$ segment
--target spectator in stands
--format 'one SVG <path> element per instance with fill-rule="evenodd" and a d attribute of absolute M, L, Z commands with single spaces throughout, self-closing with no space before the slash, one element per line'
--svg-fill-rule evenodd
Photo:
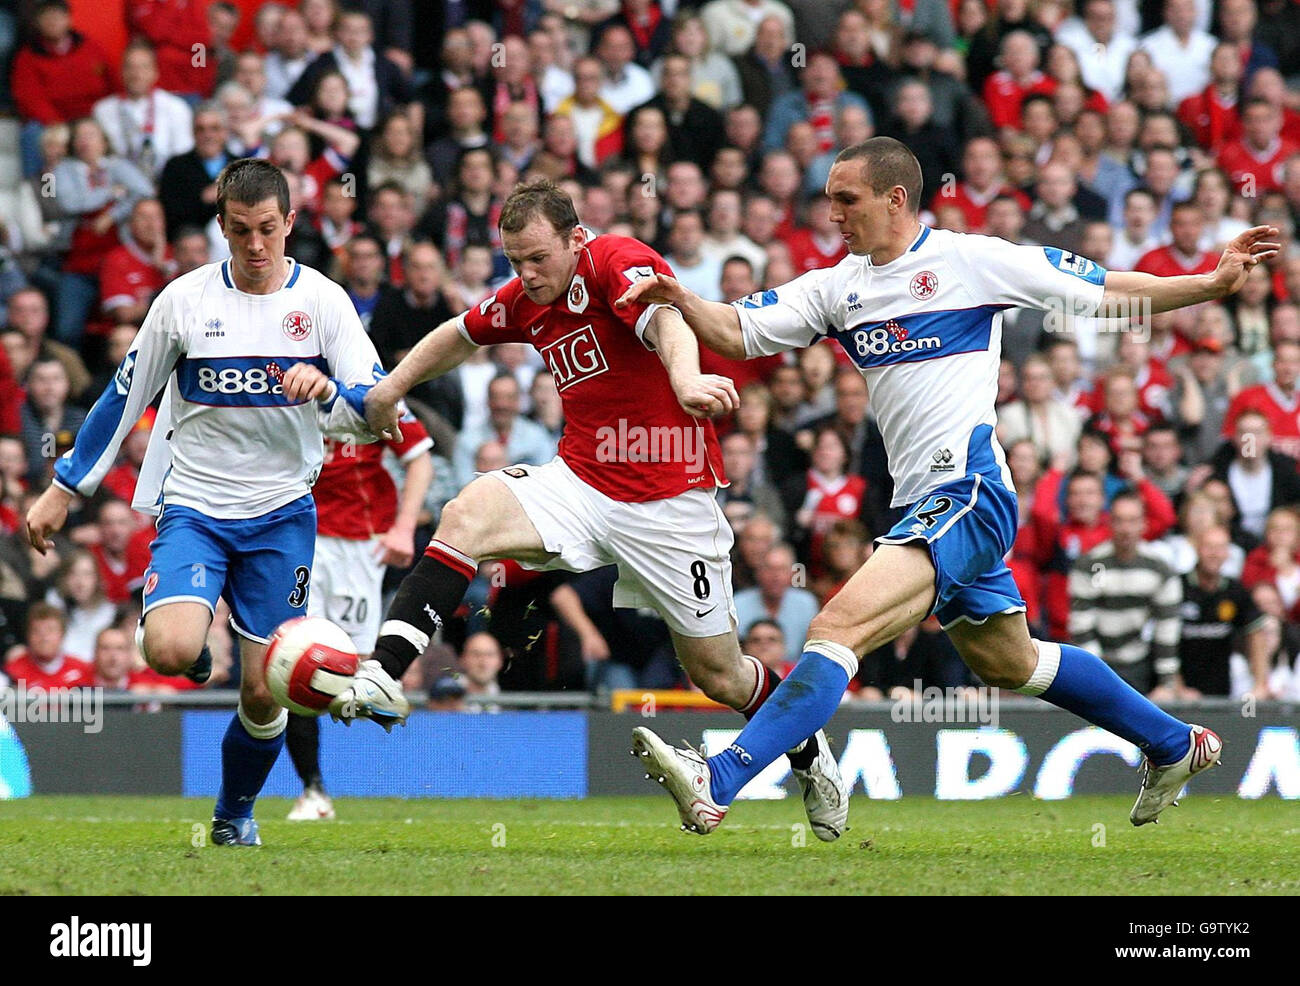
<path fill-rule="evenodd" d="M 797 88 L 798 83 L 791 56 L 791 37 L 782 20 L 775 16 L 765 16 L 758 25 L 753 45 L 734 58 L 735 70 L 739 78 L 742 102 L 764 116 L 775 99 Z"/>
<path fill-rule="evenodd" d="M 1073 174 L 1065 165 L 1050 162 L 1041 169 L 1036 189 L 1037 200 L 1029 211 L 1023 234 L 1031 241 L 1052 245 L 1072 253 L 1081 251 L 1085 221 L 1073 201 L 1078 188 Z"/>
<path fill-rule="evenodd" d="M 1071 407 L 1053 394 L 1053 379 L 1051 369 L 1046 359 L 1040 356 L 1032 356 L 1025 360 L 1020 372 L 1020 397 L 998 408 L 998 436 L 1005 449 L 1023 439 L 1031 441 L 1036 455 L 1042 462 L 1050 462 L 1055 468 L 1066 469 L 1072 467 L 1081 426 L 1080 419 Z"/>
<path fill-rule="evenodd" d="M 117 604 L 128 602 L 135 583 L 143 581 L 143 573 L 150 559 L 147 551 L 133 551 L 130 539 L 137 529 L 136 517 L 145 518 L 128 510 L 116 509 L 132 502 L 155 418 L 152 410 L 140 418 L 132 427 L 123 442 L 120 460 L 105 476 L 101 489 L 119 499 L 104 501 L 115 507 L 100 507 L 101 521 L 98 542 L 90 546 L 100 565 L 100 572 L 108 599 Z M 110 341 L 110 351 L 118 349 L 116 361 L 109 357 L 114 374 L 126 350 L 133 341 L 136 326 L 117 326 Z M 130 332 L 123 345 L 119 337 Z"/>
<path fill-rule="evenodd" d="M 868 528 L 874 529 L 871 504 L 867 497 L 868 485 L 865 477 L 847 472 L 849 449 L 842 433 L 833 426 L 826 426 L 817 431 L 811 454 L 811 465 L 805 474 L 789 476 L 781 485 L 782 501 L 792 520 L 791 539 L 798 549 L 801 557 L 808 560 L 811 575 L 816 578 L 824 573 L 823 547 L 826 534 L 839 520 L 852 519 L 866 521 Z"/>
<path fill-rule="evenodd" d="M 474 477 L 473 457 L 480 445 L 489 440 L 499 441 L 506 449 L 508 463 L 541 465 L 555 456 L 556 448 L 553 440 L 541 425 L 520 416 L 521 394 L 519 383 L 513 375 L 502 372 L 491 381 L 488 391 L 488 421 L 480 428 L 462 430 L 453 459 L 457 479 L 462 487 L 470 482 Z"/>
<path fill-rule="evenodd" d="M 708 168 L 724 141 L 724 121 L 720 112 L 692 94 L 691 62 L 685 55 L 669 54 L 661 60 L 660 92 L 639 106 L 657 107 L 663 111 L 667 130 L 667 141 L 675 158 L 693 161 L 703 170 Z M 624 144 L 631 146 L 631 129 L 625 132 Z M 628 111 L 628 124 L 633 120 L 632 111 Z"/>
<path fill-rule="evenodd" d="M 382 254 L 374 237 L 367 236 L 351 242 L 348 256 L 361 264 L 360 276 L 369 277 L 363 290 L 373 283 L 376 293 L 369 331 L 385 366 L 392 367 L 425 335 L 456 313 L 448 303 L 444 289 L 445 272 L 441 255 L 434 245 L 425 241 L 413 242 L 407 249 L 403 264 L 408 279 L 401 291 L 382 288 L 371 267 L 377 260 L 382 266 Z M 415 396 L 427 395 L 434 381 L 416 391 Z"/>
<path fill-rule="evenodd" d="M 789 661 L 787 656 L 788 650 L 784 633 L 779 623 L 770 619 L 758 619 L 744 631 L 743 647 L 744 653 L 757 659 L 768 669 L 784 678 L 793 670 L 794 663 Z"/>
<path fill-rule="evenodd" d="M 741 523 L 732 525 L 735 535 L 735 547 L 733 551 L 733 585 L 736 590 L 751 588 L 757 584 L 757 575 L 767 551 L 781 540 L 781 529 L 768 514 L 751 510 Z"/>
<path fill-rule="evenodd" d="M 713 48 L 732 57 L 741 55 L 754 44 L 758 27 L 761 21 L 770 17 L 779 21 L 787 38 L 794 38 L 794 17 L 789 7 L 778 0 L 711 0 L 700 9 L 700 16 Z"/>
<path fill-rule="evenodd" d="M 838 64 L 830 54 L 814 53 L 809 57 L 807 66 L 800 81 L 800 88 L 786 93 L 774 100 L 769 111 L 763 135 L 763 148 L 769 152 L 785 145 L 788 130 L 796 121 L 805 120 L 811 123 L 822 153 L 835 145 L 834 118 L 846 105 L 856 105 L 870 114 L 869 106 L 862 97 L 843 88 L 843 81 Z"/>
<path fill-rule="evenodd" d="M 1239 99 L 1244 71 L 1243 63 L 1235 45 L 1222 41 L 1214 49 L 1210 63 L 1210 81 L 1203 90 L 1183 100 L 1177 107 L 1178 119 L 1187 127 L 1196 143 L 1213 155 L 1217 155 L 1226 144 L 1242 136 L 1242 122 L 1239 107 Z"/>
<path fill-rule="evenodd" d="M 121 235 L 122 242 L 106 254 L 99 272 L 101 306 L 106 315 L 116 324 L 139 325 L 143 320 L 155 296 L 174 275 L 176 264 L 165 234 L 165 218 L 161 204 L 155 198 L 145 198 L 135 202 L 127 228 Z"/>
<path fill-rule="evenodd" d="M 573 94 L 560 103 L 556 110 L 556 115 L 569 117 L 572 121 L 577 141 L 577 158 L 586 167 L 594 170 L 607 160 L 619 154 L 623 147 L 623 116 L 600 95 L 604 79 L 604 67 L 600 60 L 591 55 L 575 60 L 573 72 L 575 87 Z"/>
<path fill-rule="evenodd" d="M 1179 609 L 1182 599 L 1182 583 L 1155 549 L 1141 540 L 1146 520 L 1142 499 L 1135 494 L 1125 493 L 1116 497 L 1110 510 L 1111 538 L 1080 557 L 1070 569 L 1070 641 L 1101 656 L 1123 679 L 1141 692 L 1163 699 L 1195 697 L 1186 690 L 1179 673 L 1178 645 L 1182 630 Z M 1154 628 L 1147 637 L 1148 623 Z"/>
<path fill-rule="evenodd" d="M 369 14 L 359 10 L 346 10 L 338 16 L 334 30 L 334 45 L 311 63 L 291 88 L 286 98 L 295 105 L 303 105 L 315 90 L 318 80 L 327 73 L 340 72 L 346 81 L 349 95 L 348 109 L 362 132 L 369 132 L 386 114 L 410 100 L 409 84 L 405 75 L 387 56 L 375 50 L 373 24 Z"/>
<path fill-rule="evenodd" d="M 601 31 L 594 50 L 604 70 L 604 76 L 599 91 L 600 98 L 622 117 L 632 109 L 654 98 L 656 86 L 649 72 L 635 60 L 636 48 L 631 32 L 623 24 L 612 22 Z"/>
<path fill-rule="evenodd" d="M 167 160 L 158 182 L 159 195 L 166 217 L 168 238 L 173 239 L 180 228 L 187 225 L 205 229 L 216 215 L 216 177 L 232 157 L 227 146 L 229 135 L 224 113 L 217 103 L 202 103 L 194 111 L 194 149 Z"/>
<path fill-rule="evenodd" d="M 1133 269 L 1161 277 L 1188 274 L 1202 274 L 1212 272 L 1218 264 L 1218 254 L 1202 250 L 1201 241 L 1204 228 L 1204 216 L 1199 206 L 1190 200 L 1173 205 L 1170 224 L 1171 241 L 1167 246 L 1158 247 L 1140 257 Z"/>
<path fill-rule="evenodd" d="M 783 527 L 785 522 L 785 512 L 779 492 L 767 481 L 755 478 L 757 454 L 753 437 L 742 432 L 733 432 L 722 439 L 721 443 L 725 472 L 731 485 L 718 491 L 717 502 L 724 507 L 733 502 L 746 502 L 752 504 L 755 510 L 767 516 L 779 527 Z"/>
<path fill-rule="evenodd" d="M 1300 455 L 1300 423 L 1296 419 L 1296 411 L 1300 404 L 1300 340 L 1281 337 L 1272 340 L 1272 381 L 1267 384 L 1258 384 L 1244 388 L 1234 396 L 1223 421 L 1223 437 L 1231 435 L 1238 417 L 1247 409 L 1255 410 L 1265 415 L 1270 424 L 1277 448 L 1294 458 Z"/>
<path fill-rule="evenodd" d="M 1187 481 L 1188 469 L 1181 463 L 1183 451 L 1179 441 L 1177 429 L 1172 424 L 1156 423 L 1143 435 L 1142 452 L 1142 463 L 1145 476 L 1172 500 L 1179 496 Z"/>
<path fill-rule="evenodd" d="M 1163 26 L 1141 38 L 1140 49 L 1150 56 L 1153 66 L 1165 76 L 1169 83 L 1169 94 L 1174 105 L 1201 91 L 1209 81 L 1209 66 L 1216 42 L 1213 36 L 1197 26 L 1197 0 L 1165 0 Z"/>
<path fill-rule="evenodd" d="M 749 261 L 756 271 L 760 271 L 767 260 L 765 251 L 757 244 L 742 232 L 744 209 L 742 194 L 736 190 L 725 188 L 714 191 L 709 198 L 707 230 L 700 250 L 703 254 L 722 263 L 732 256 L 741 256 Z"/>
<path fill-rule="evenodd" d="M 521 173 L 528 168 L 540 147 L 538 114 L 525 103 L 514 103 L 507 107 L 501 115 L 502 140 L 497 146 L 502 159 L 510 164 Z"/>
<path fill-rule="evenodd" d="M 447 102 L 447 123 L 444 134 L 426 148 L 425 156 L 430 164 L 433 180 L 446 187 L 454 177 L 456 166 L 464 152 L 472 148 L 484 148 L 490 145 L 491 137 L 486 128 L 488 113 L 482 92 L 472 86 L 465 86 L 450 93 Z M 371 187 L 377 187 L 372 181 Z"/>
<path fill-rule="evenodd" d="M 468 710 L 465 701 L 466 688 L 462 676 L 447 674 L 437 677 L 428 689 L 427 709 L 436 712 L 463 712 Z"/>
<path fill-rule="evenodd" d="M 1120 96 L 1124 81 L 1126 67 L 1130 56 L 1137 47 L 1136 39 L 1122 31 L 1117 31 L 1116 0 L 1082 0 L 1078 18 L 1071 18 L 1061 25 L 1056 34 L 1058 42 L 1068 47 L 1076 56 L 1085 85 L 1101 93 L 1109 102 Z"/>
<path fill-rule="evenodd" d="M 130 636 L 126 631 L 115 626 L 109 626 L 100 631 L 95 639 L 93 647 L 93 685 L 111 692 L 134 691 L 138 684 L 135 663 L 136 654 Z"/>
<path fill-rule="evenodd" d="M 32 359 L 39 357 L 54 357 L 63 364 L 69 378 L 69 398 L 75 401 L 85 398 L 91 383 L 91 375 L 77 350 L 48 337 L 49 309 L 45 296 L 36 288 L 28 288 L 11 296 L 6 307 L 6 328 L 21 332 L 31 348 Z M 0 407 L 0 421 L 6 420 L 4 409 Z M 11 433 L 17 431 L 15 427 L 2 429 Z M 25 375 L 26 366 L 23 373 L 15 373 L 20 378 Z"/>
<path fill-rule="evenodd" d="M 1148 256 L 1161 245 L 1152 231 L 1157 215 L 1156 199 L 1147 188 L 1138 187 L 1130 190 L 1124 195 L 1123 202 L 1122 227 L 1112 241 L 1112 247 L 1108 256 L 1101 261 L 1108 269 L 1123 270 L 1134 270 L 1138 262 Z"/>
<path fill-rule="evenodd" d="M 962 181 L 954 183 L 944 183 L 934 188 L 930 207 L 933 211 L 941 203 L 955 204 L 962 210 L 969 232 L 984 232 L 986 227 L 986 213 L 993 200 L 1001 195 L 1013 195 L 1023 211 L 1028 211 L 1030 204 L 1028 197 L 1008 185 L 1003 174 L 1001 155 L 996 141 L 990 137 L 975 137 L 965 144 L 961 166 Z"/>
<path fill-rule="evenodd" d="M 1300 480 L 1295 459 L 1274 450 L 1273 434 L 1267 418 L 1257 411 L 1249 410 L 1241 413 L 1236 420 L 1232 442 L 1223 445 L 1212 461 L 1215 478 L 1226 483 L 1240 515 L 1241 528 L 1257 537 L 1264 536 L 1266 520 L 1275 507 L 1300 503 Z"/>
<path fill-rule="evenodd" d="M 67 372 L 59 359 L 52 357 L 37 357 L 27 374 L 27 398 L 21 409 L 22 434 L 29 465 L 28 482 L 33 489 L 43 489 L 49 482 L 54 460 L 72 447 L 77 433 L 86 417 L 85 411 L 68 403 L 69 385 Z"/>
<path fill-rule="evenodd" d="M 767 551 L 757 572 L 756 587 L 741 590 L 734 595 L 738 626 L 748 627 L 761 618 L 772 619 L 782 627 L 786 640 L 786 659 L 792 663 L 798 660 L 803 642 L 806 638 L 809 624 L 820 608 L 816 597 L 802 586 L 806 581 L 806 568 L 797 564 L 795 552 L 788 544 L 778 543 Z"/>
<path fill-rule="evenodd" d="M 114 92 L 116 74 L 108 56 L 96 42 L 72 29 L 67 0 L 41 0 L 34 7 L 31 39 L 19 49 L 13 61 L 12 88 L 15 105 L 25 122 L 20 135 L 23 175 L 32 177 L 40 173 L 41 161 L 39 141 L 42 128 L 55 123 L 69 123 L 90 114 L 96 102 Z"/>
<path fill-rule="evenodd" d="M 1252 75 L 1259 69 L 1265 67 L 1276 69 L 1279 65 L 1277 54 L 1271 46 L 1256 36 L 1259 18 L 1255 0 L 1223 0 L 1218 6 L 1219 36 L 1225 43 L 1231 45 L 1240 65 L 1244 67 L 1243 87 L 1249 87 Z"/>
<path fill-rule="evenodd" d="M 668 233 L 668 252 L 664 258 L 679 281 L 708 301 L 721 301 L 721 263 L 702 251 L 704 239 L 704 218 L 697 210 L 689 209 L 676 212 Z"/>
<path fill-rule="evenodd" d="M 55 574 L 55 584 L 46 597 L 46 602 L 59 608 L 66 617 L 62 647 L 63 654 L 89 664 L 94 660 L 95 641 L 100 631 L 114 625 L 117 607 L 106 599 L 95 559 L 87 550 L 79 549 L 64 556 Z"/>
<path fill-rule="evenodd" d="M 25 646 L 10 654 L 4 666 L 5 673 L 16 686 L 20 684 L 30 689 L 39 687 L 48 690 L 88 687 L 93 684 L 93 671 L 90 665 L 65 653 L 62 645 L 67 622 L 61 610 L 46 603 L 38 602 L 31 605 L 27 617 Z"/>
<path fill-rule="evenodd" d="M 207 15 L 207 5 L 164 0 L 159 2 L 129 4 L 127 12 L 127 26 L 131 34 L 145 37 L 156 49 L 159 68 L 159 83 L 164 89 L 193 101 L 210 96 L 215 86 L 220 53 L 215 46 L 212 28 Z M 207 57 L 196 59 L 194 47 L 197 43 Z"/>
<path fill-rule="evenodd" d="M 267 52 L 265 66 L 267 78 L 267 95 L 273 98 L 284 99 L 315 57 L 308 44 L 308 34 L 305 20 L 297 10 L 286 8 L 280 17 L 274 32 L 274 43 Z"/>
<path fill-rule="evenodd" d="M 180 226 L 171 240 L 173 257 L 175 261 L 175 278 L 188 273 L 210 262 L 210 246 L 206 234 L 199 228 L 192 226 Z"/>
<path fill-rule="evenodd" d="M 1221 574 L 1231 543 L 1228 530 L 1214 525 L 1202 531 L 1196 541 L 1197 561 L 1195 568 L 1183 576 L 1182 631 L 1179 648 L 1182 675 L 1189 697 L 1211 696 L 1227 698 L 1233 695 L 1230 670 L 1232 656 L 1238 643 L 1246 654 L 1253 681 L 1252 694 L 1261 699 L 1273 698 L 1269 683 L 1271 657 L 1267 635 L 1262 632 L 1271 618 L 1260 611 L 1249 591 L 1238 581 Z"/>
<path fill-rule="evenodd" d="M 95 103 L 92 113 L 107 134 L 111 153 L 132 162 L 147 178 L 156 179 L 169 158 L 189 151 L 194 147 L 192 111 L 184 100 L 158 86 L 159 71 L 153 47 L 144 39 L 137 39 L 128 45 L 122 56 L 122 94 L 108 96 Z"/>
<path fill-rule="evenodd" d="M 1040 50 L 1033 36 L 1027 32 L 1018 30 L 1011 32 L 1002 38 L 999 57 L 1000 69 L 989 76 L 984 85 L 983 96 L 993 127 L 1019 129 L 1022 125 L 1021 107 L 1026 97 L 1039 93 L 1049 94 L 1055 89 L 1055 81 L 1039 70 Z"/>
<path fill-rule="evenodd" d="M 1244 103 L 1241 113 L 1242 121 L 1242 136 L 1225 142 L 1217 157 L 1217 166 L 1226 173 L 1238 192 L 1250 199 L 1281 188 L 1281 170 L 1285 161 L 1300 150 L 1300 145 L 1282 134 L 1284 118 L 1280 108 L 1263 99 L 1251 98 Z"/>
<path fill-rule="evenodd" d="M 130 161 L 109 155 L 107 141 L 102 127 L 92 118 L 79 119 L 72 127 L 73 156 L 60 162 L 53 175 L 60 209 L 68 221 L 67 248 L 58 282 L 58 305 L 52 330 L 56 338 L 75 346 L 79 342 L 99 298 L 98 272 L 108 252 L 119 243 L 117 227 L 126 221 L 137 201 L 152 194 L 152 183 Z"/>
<path fill-rule="evenodd" d="M 499 695 L 501 691 L 497 678 L 504 665 L 504 657 L 500 644 L 492 634 L 485 632 L 473 633 L 466 639 L 459 661 L 463 682 L 467 695 L 486 697 Z"/>
<path fill-rule="evenodd" d="M 952 130 L 937 123 L 934 118 L 934 107 L 928 86 L 918 80 L 905 80 L 895 88 L 892 95 L 892 119 L 884 132 L 902 142 L 916 155 L 921 167 L 923 189 L 941 190 L 945 185 L 953 185 L 961 156 L 958 151 L 960 140 Z"/>

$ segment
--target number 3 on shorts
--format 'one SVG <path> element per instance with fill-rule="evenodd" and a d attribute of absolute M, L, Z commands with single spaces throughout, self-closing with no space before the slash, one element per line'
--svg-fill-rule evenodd
<path fill-rule="evenodd" d="M 306 566 L 298 566 L 294 571 L 295 583 L 294 587 L 287 597 L 287 601 L 291 607 L 299 608 L 306 604 L 310 575 L 310 569 Z"/>

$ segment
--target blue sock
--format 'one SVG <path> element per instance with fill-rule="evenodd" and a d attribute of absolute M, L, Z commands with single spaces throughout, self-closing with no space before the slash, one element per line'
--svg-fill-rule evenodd
<path fill-rule="evenodd" d="M 254 801 L 262 788 L 285 742 L 284 726 L 286 717 L 281 709 L 279 732 L 268 738 L 257 738 L 250 734 L 238 713 L 233 718 L 222 740 L 222 783 L 214 811 L 214 818 L 225 819 L 252 817 Z"/>
<path fill-rule="evenodd" d="M 1079 647 L 1065 644 L 1058 645 L 1037 641 L 1040 653 L 1039 669 L 1049 675 L 1053 655 L 1051 649 L 1059 647 L 1059 664 L 1044 691 L 1034 687 L 1039 670 L 1022 692 L 1033 694 L 1135 744 L 1157 765 L 1172 764 L 1187 753 L 1190 726 L 1163 711 L 1118 676 L 1102 659 Z"/>
<path fill-rule="evenodd" d="M 821 653 L 828 645 L 818 641 L 816 650 L 805 650 L 795 668 L 760 708 L 728 749 L 708 758 L 712 779 L 712 796 L 720 804 L 730 804 L 740 790 L 773 761 L 811 736 L 829 720 L 839 705 L 849 680 L 849 674 L 840 662 Z M 837 648 L 853 662 L 853 655 L 845 648 Z"/>

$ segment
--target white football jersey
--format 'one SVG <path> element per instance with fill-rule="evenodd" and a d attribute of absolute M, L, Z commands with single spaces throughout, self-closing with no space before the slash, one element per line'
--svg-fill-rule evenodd
<path fill-rule="evenodd" d="M 69 492 L 92 495 L 114 463 L 122 440 L 160 391 L 165 389 L 132 506 L 146 513 L 157 513 L 163 504 L 184 505 L 214 518 L 245 518 L 263 515 L 308 493 L 323 463 L 322 434 L 364 442 L 374 441 L 364 422 L 363 395 L 383 374 L 376 351 L 344 289 L 317 271 L 290 261 L 291 269 L 283 287 L 268 295 L 247 294 L 235 287 L 228 261 L 206 265 L 169 283 L 154 301 L 113 382 L 99 398 L 79 432 L 76 443 L 55 465 L 55 482 Z M 280 384 L 284 373 L 297 362 L 313 363 L 333 379 L 336 393 L 330 402 L 289 403 Z"/>
<path fill-rule="evenodd" d="M 837 340 L 865 376 L 895 484 L 892 506 L 910 506 L 930 490 L 967 473 L 969 459 L 987 460 L 990 451 L 1008 486 L 1012 485 L 1002 452 L 993 438 L 991 450 L 969 448 L 977 426 L 996 426 L 995 404 L 1000 358 L 1002 311 L 1015 306 L 1092 316 L 1101 305 L 1106 271 L 1088 259 L 1051 247 L 1015 245 L 999 238 L 923 228 L 906 253 L 881 267 L 852 254 L 834 266 L 809 272 L 783 286 L 737 300 L 746 354 L 750 358 L 807 346 L 823 336 Z"/>

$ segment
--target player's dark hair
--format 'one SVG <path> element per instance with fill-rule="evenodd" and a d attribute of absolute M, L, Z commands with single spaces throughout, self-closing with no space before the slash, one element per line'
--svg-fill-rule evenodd
<path fill-rule="evenodd" d="M 836 156 L 835 163 L 862 161 L 865 166 L 865 179 L 876 196 L 886 195 L 894 187 L 901 186 L 907 194 L 907 208 L 914 216 L 920 209 L 923 181 L 919 161 L 907 146 L 894 138 L 878 136 L 844 149 Z"/>
<path fill-rule="evenodd" d="M 556 183 L 546 178 L 532 182 L 518 185 L 508 196 L 501 209 L 499 227 L 503 233 L 518 233 L 540 214 L 560 236 L 567 237 L 580 222 L 571 197 L 560 189 Z"/>
<path fill-rule="evenodd" d="M 287 217 L 290 210 L 290 199 L 288 183 L 279 167 L 266 160 L 251 158 L 241 158 L 227 164 L 217 177 L 217 214 L 225 219 L 227 203 L 232 202 L 252 206 L 272 198 L 276 200 L 282 217 Z"/>

